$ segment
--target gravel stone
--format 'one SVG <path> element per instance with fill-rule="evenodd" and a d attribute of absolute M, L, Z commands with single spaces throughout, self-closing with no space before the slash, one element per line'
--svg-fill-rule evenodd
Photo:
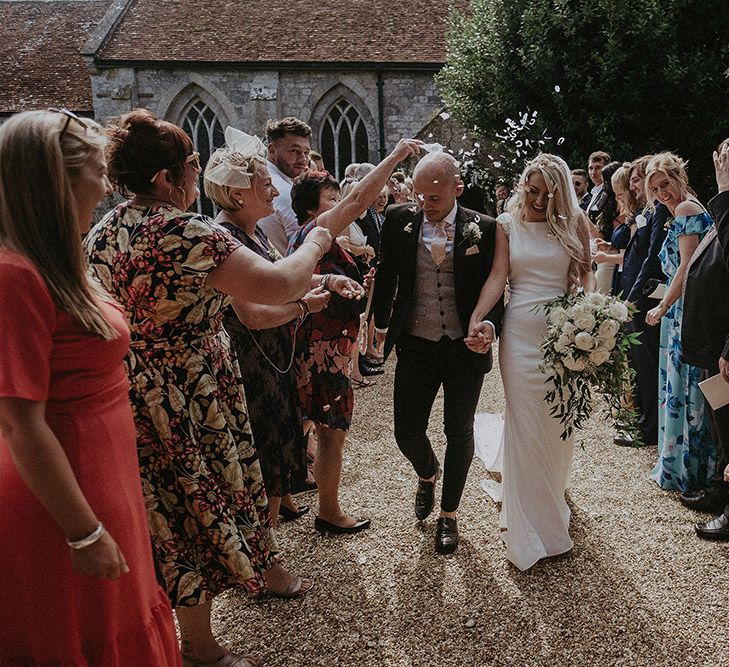
<path fill-rule="evenodd" d="M 648 476 L 656 457 L 655 449 L 616 448 L 608 421 L 598 412 L 577 436 L 572 478 L 568 498 L 572 511 L 571 534 L 576 545 L 570 554 L 541 562 L 525 573 L 508 564 L 498 531 L 498 509 L 479 486 L 488 474 L 479 460 L 474 459 L 459 512 L 461 541 L 457 552 L 445 557 L 434 552 L 436 511 L 424 522 L 417 522 L 412 509 L 417 478 L 395 444 L 392 431 L 392 383 L 395 359 L 390 359 L 375 386 L 357 393 L 352 431 L 347 439 L 341 491 L 342 506 L 356 517 L 371 517 L 373 527 L 357 536 L 318 536 L 312 528 L 317 504 L 316 493 L 301 494 L 297 501 L 313 506 L 310 513 L 296 522 L 279 524 L 278 537 L 286 567 L 315 579 L 316 588 L 300 599 L 247 599 L 238 589 L 225 592 L 212 604 L 215 634 L 234 651 L 262 654 L 268 667 L 486 667 L 508 665 L 523 667 L 671 667 L 678 665 L 729 667 L 729 627 L 725 621 L 729 585 L 728 544 L 697 539 L 692 524 L 711 517 L 681 507 L 676 493 L 662 491 Z M 478 410 L 499 413 L 505 401 L 497 367 L 486 376 Z M 442 398 L 440 394 L 433 409 L 429 434 L 441 462 L 444 450 Z"/>

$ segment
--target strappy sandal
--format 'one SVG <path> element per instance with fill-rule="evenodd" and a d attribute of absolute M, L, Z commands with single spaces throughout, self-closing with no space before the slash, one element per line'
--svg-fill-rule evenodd
<path fill-rule="evenodd" d="M 296 575 L 291 580 L 285 591 L 281 592 L 276 592 L 269 588 L 265 589 L 267 593 L 275 597 L 286 598 L 296 598 L 304 596 L 314 588 L 315 584 L 312 579 L 307 578 Z"/>
<path fill-rule="evenodd" d="M 182 661 L 183 667 L 263 667 L 263 661 L 261 657 L 256 655 L 251 654 L 243 656 L 232 652 L 224 654 L 218 661 L 205 663 L 196 660 L 189 656 L 182 654 Z"/>
<path fill-rule="evenodd" d="M 375 382 L 363 377 L 361 380 L 353 379 L 351 381 L 353 389 L 357 389 L 364 388 L 371 386 L 375 384 Z"/>

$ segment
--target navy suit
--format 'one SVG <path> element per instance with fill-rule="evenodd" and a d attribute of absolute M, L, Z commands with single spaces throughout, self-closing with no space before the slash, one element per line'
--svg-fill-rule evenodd
<path fill-rule="evenodd" d="M 645 444 L 656 444 L 658 432 L 658 380 L 660 333 L 660 326 L 650 326 L 645 323 L 646 312 L 657 305 L 657 301 L 649 299 L 642 293 L 646 283 L 650 278 L 666 282 L 658 255 L 667 234 L 665 224 L 670 216 L 669 210 L 663 204 L 657 204 L 654 211 L 647 210 L 642 213 L 647 223 L 636 230 L 626 247 L 623 260 L 622 283 L 623 298 L 637 306 L 638 310 L 628 327 L 631 332 L 640 332 L 640 345 L 630 347 L 630 363 L 636 373 L 636 400 L 640 414 L 639 426 Z"/>

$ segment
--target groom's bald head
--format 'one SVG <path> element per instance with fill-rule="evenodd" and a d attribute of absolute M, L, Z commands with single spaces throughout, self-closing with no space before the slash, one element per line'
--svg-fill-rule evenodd
<path fill-rule="evenodd" d="M 459 163 L 448 153 L 428 153 L 418 162 L 413 173 L 413 185 L 417 200 L 429 222 L 439 222 L 445 218 L 455 205 L 456 199 L 463 191 L 464 186 L 460 176 Z"/>

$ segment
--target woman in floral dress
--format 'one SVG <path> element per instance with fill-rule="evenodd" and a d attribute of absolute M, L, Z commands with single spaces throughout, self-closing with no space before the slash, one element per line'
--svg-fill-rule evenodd
<path fill-rule="evenodd" d="M 275 527 L 278 513 L 287 521 L 297 518 L 309 511 L 307 506 L 297 507 L 290 494 L 290 478 L 303 480 L 307 473 L 306 458 L 306 443 L 293 363 L 293 336 L 306 314 L 320 311 L 329 301 L 330 293 L 320 286 L 321 276 L 313 275 L 310 282 L 310 291 L 297 301 L 279 305 L 266 305 L 240 302 L 226 310 L 224 324 L 237 354 L 244 384 L 252 428 L 268 498 L 272 523 Z M 225 130 L 226 146 L 215 151 L 206 167 L 204 181 L 206 194 L 221 210 L 215 220 L 251 250 L 271 263 L 282 258 L 256 222 L 273 213 L 273 200 L 279 193 L 272 183 L 265 157 L 265 147 L 259 139 L 229 127 Z M 358 284 L 343 276 L 333 276 L 329 282 L 330 289 L 361 297 L 364 293 Z"/>
<path fill-rule="evenodd" d="M 343 511 L 339 504 L 339 491 L 345 438 L 351 422 L 354 401 L 351 380 L 351 355 L 359 330 L 359 310 L 350 308 L 347 301 L 333 297 L 326 309 L 307 320 L 297 340 L 297 381 L 305 418 L 316 424 L 317 454 L 314 465 L 314 474 L 319 490 L 319 512 L 313 525 L 321 533 L 355 533 L 370 527 L 369 519 L 355 519 Z M 311 231 L 322 226 L 329 229 L 333 237 L 339 237 L 354 219 L 359 217 L 377 196 L 386 183 L 397 163 L 418 151 L 419 141 L 402 139 L 390 154 L 354 186 L 347 196 L 340 199 L 340 185 L 325 172 L 310 172 L 301 175 L 292 186 L 292 206 L 302 227 L 291 241 L 290 252 L 296 250 Z M 332 274 L 354 277 L 358 274 L 353 258 L 334 241 L 318 266 L 317 272 L 325 275 L 322 283 L 327 288 Z"/>
<path fill-rule="evenodd" d="M 223 314 L 232 299 L 285 303 L 305 294 L 315 264 L 331 242 L 326 229 L 307 238 L 299 253 L 278 265 L 270 264 L 244 247 L 226 231 L 204 216 L 184 213 L 198 195 L 199 159 L 188 136 L 179 128 L 140 108 L 122 117 L 109 131 L 112 141 L 109 162 L 111 180 L 134 197 L 111 211 L 86 237 L 86 250 L 97 278 L 124 308 L 132 334 L 131 351 L 127 360 L 143 487 L 156 563 L 179 620 L 184 664 L 259 665 L 259 658 L 230 655 L 213 637 L 210 625 L 211 600 L 229 587 L 243 586 L 253 594 L 265 588 L 289 596 L 310 590 L 312 582 L 293 575 L 274 562 L 270 551 L 274 546 L 260 466 L 252 438 L 238 365 L 222 323 Z"/>
<path fill-rule="evenodd" d="M 660 324 L 658 461 L 652 472 L 652 477 L 663 489 L 677 489 L 684 492 L 705 488 L 714 475 L 716 463 L 715 447 L 709 431 L 703 395 L 699 389 L 700 369 L 684 363 L 682 358 L 681 329 L 684 276 L 691 257 L 703 237 L 712 225 L 712 219 L 703 206 L 690 194 L 684 160 L 670 153 L 661 153 L 654 156 L 647 166 L 645 181 L 646 195 L 649 202 L 659 201 L 668 208 L 672 216 L 667 223 L 668 232 L 660 253 L 663 270 L 669 280 L 666 292 L 659 304 L 647 313 L 646 322 L 650 325 Z"/>

